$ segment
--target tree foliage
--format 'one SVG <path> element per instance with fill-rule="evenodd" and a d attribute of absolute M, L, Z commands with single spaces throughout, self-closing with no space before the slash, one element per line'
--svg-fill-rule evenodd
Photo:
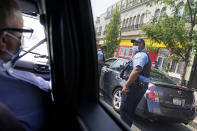
<path fill-rule="evenodd" d="M 150 52 L 148 51 L 158 53 L 160 48 L 151 46 L 152 45 L 146 45 L 145 47 L 146 51 L 147 51 Z"/>
<path fill-rule="evenodd" d="M 118 6 L 113 13 L 112 17 L 108 25 L 107 24 L 106 33 L 106 37 L 104 43 L 104 45 L 108 46 L 107 47 L 107 52 L 105 53 L 105 57 L 108 58 L 113 57 L 114 55 L 114 53 L 118 47 L 118 46 L 120 42 L 119 36 L 120 32 L 120 26 L 121 20 L 120 11 L 118 10 Z"/>
<path fill-rule="evenodd" d="M 157 22 L 155 18 L 152 19 L 151 22 L 142 26 L 142 29 L 146 36 L 156 42 L 161 44 L 162 43 L 171 51 L 172 51 L 177 55 L 182 57 L 180 58 L 184 61 L 186 59 L 185 54 L 188 47 L 187 31 L 185 27 L 185 23 L 183 21 L 176 17 L 172 17 L 165 15 L 161 18 L 163 19 Z"/>
<path fill-rule="evenodd" d="M 145 24 L 142 28 L 142 29 L 147 37 L 159 43 L 164 43 L 167 48 L 172 52 L 173 52 L 172 58 L 177 61 L 181 61 L 185 62 L 184 72 L 182 76 L 182 83 L 183 85 L 184 77 L 186 72 L 186 68 L 189 63 L 191 52 L 196 52 L 197 46 L 197 39 L 194 39 L 197 35 L 194 29 L 194 28 L 197 23 L 196 18 L 197 20 L 197 1 L 195 0 L 185 0 L 187 1 L 181 0 L 150 0 L 150 5 L 153 4 L 164 4 L 167 8 L 171 10 L 172 14 L 164 14 L 160 20 L 158 21 L 154 18 L 147 24 Z M 184 14 L 181 17 L 179 13 L 180 6 L 179 3 L 182 3 L 180 2 L 185 2 Z"/>

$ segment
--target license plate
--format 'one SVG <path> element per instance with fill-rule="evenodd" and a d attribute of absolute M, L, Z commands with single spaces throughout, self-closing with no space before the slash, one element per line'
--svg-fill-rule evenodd
<path fill-rule="evenodd" d="M 183 99 L 177 98 L 173 98 L 173 103 L 174 105 L 183 106 L 185 105 L 185 100 Z"/>

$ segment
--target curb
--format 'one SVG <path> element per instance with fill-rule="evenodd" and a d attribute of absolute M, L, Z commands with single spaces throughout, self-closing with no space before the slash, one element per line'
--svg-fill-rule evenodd
<path fill-rule="evenodd" d="M 192 127 L 197 129 L 197 123 L 193 121 L 192 120 L 189 124 L 191 127 L 192 125 Z"/>

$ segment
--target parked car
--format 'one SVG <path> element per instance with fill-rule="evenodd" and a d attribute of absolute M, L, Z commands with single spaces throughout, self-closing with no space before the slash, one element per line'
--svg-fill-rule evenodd
<path fill-rule="evenodd" d="M 154 68 L 151 68 L 150 78 L 150 82 L 148 86 L 148 88 L 144 96 L 137 107 L 136 112 L 136 114 L 144 118 L 152 120 L 167 120 L 167 122 L 184 123 L 186 124 L 193 120 L 195 115 L 195 110 L 194 105 L 195 101 L 193 93 L 193 91 L 187 88 L 186 88 L 179 86 L 173 81 L 164 73 Z M 105 66 L 102 68 L 100 80 L 100 89 L 104 96 L 110 100 L 113 107 L 115 111 L 119 112 L 120 108 L 121 100 L 121 92 L 122 88 L 126 81 L 120 78 L 120 71 L 121 71 L 128 60 L 121 58 L 111 58 L 106 60 L 106 63 L 110 65 L 109 67 Z"/>

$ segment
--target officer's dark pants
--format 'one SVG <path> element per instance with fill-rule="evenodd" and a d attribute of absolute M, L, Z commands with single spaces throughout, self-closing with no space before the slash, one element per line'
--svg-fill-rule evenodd
<path fill-rule="evenodd" d="M 103 66 L 102 64 L 98 64 L 98 74 L 100 80 L 101 71 Z"/>
<path fill-rule="evenodd" d="M 120 116 L 123 121 L 127 123 L 130 128 L 133 122 L 134 117 L 136 108 L 147 89 L 148 88 L 147 84 L 146 86 L 139 85 L 135 83 L 130 86 L 129 86 L 125 96 L 123 94 L 121 98 L 121 99 Z"/>

